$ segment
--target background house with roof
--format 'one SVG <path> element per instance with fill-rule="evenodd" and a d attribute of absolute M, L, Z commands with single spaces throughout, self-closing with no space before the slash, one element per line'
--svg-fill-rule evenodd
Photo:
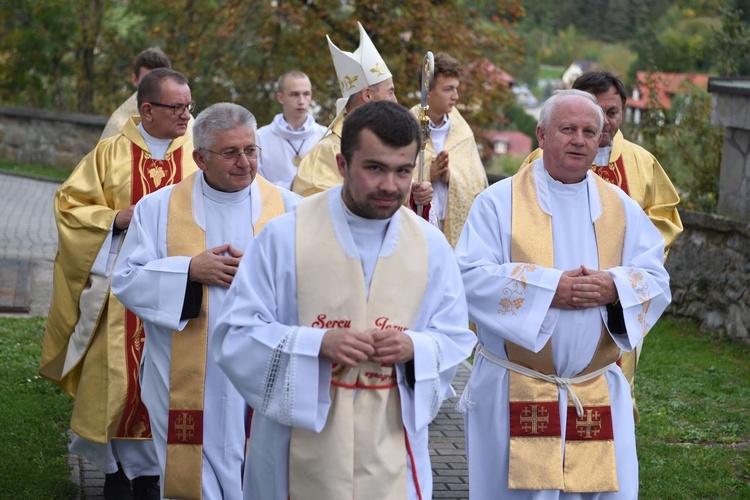
<path fill-rule="evenodd" d="M 652 110 L 667 111 L 673 108 L 673 100 L 677 95 L 690 93 L 691 87 L 697 87 L 703 90 L 707 90 L 709 76 L 704 74 L 656 72 L 637 71 L 631 95 L 627 100 L 625 112 L 625 121 L 630 123 L 639 124 L 645 112 Z"/>
<path fill-rule="evenodd" d="M 590 71 L 599 71 L 601 68 L 598 62 L 589 60 L 574 60 L 564 71 L 561 78 L 563 88 L 569 89 L 577 78 L 584 73 Z"/>

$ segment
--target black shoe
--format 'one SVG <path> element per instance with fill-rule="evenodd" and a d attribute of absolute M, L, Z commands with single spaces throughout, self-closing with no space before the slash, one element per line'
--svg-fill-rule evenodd
<path fill-rule="evenodd" d="M 160 489 L 159 476 L 141 476 L 132 480 L 133 500 L 160 500 Z"/>
<path fill-rule="evenodd" d="M 118 468 L 117 472 L 109 474 L 105 474 L 105 480 L 103 494 L 105 500 L 132 500 L 133 498 L 131 490 L 131 482 L 124 473 L 118 462 Z"/>

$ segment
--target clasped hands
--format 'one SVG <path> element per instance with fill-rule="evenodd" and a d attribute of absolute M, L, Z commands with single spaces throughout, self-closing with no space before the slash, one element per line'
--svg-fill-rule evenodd
<path fill-rule="evenodd" d="M 209 285 L 214 285 L 229 289 L 235 275 L 243 253 L 234 248 L 229 244 L 225 244 L 205 251 L 197 255 L 191 259 L 188 274 L 189 280 Z"/>
<path fill-rule="evenodd" d="M 448 185 L 450 181 L 449 157 L 448 152 L 444 150 L 433 159 L 430 166 L 430 178 L 433 182 L 437 181 L 441 181 Z"/>
<path fill-rule="evenodd" d="M 563 272 L 553 299 L 551 306 L 562 309 L 573 310 L 596 307 L 613 303 L 618 299 L 618 293 L 612 277 L 608 272 L 588 269 L 584 265 L 578 268 Z"/>
<path fill-rule="evenodd" d="M 369 332 L 358 331 L 350 328 L 337 328 L 326 331 L 323 337 L 320 349 L 320 356 L 333 362 L 355 367 L 361 362 L 368 361 L 379 363 L 403 363 L 414 358 L 414 349 L 412 339 L 400 330 L 389 328 L 382 330 L 373 330 Z"/>

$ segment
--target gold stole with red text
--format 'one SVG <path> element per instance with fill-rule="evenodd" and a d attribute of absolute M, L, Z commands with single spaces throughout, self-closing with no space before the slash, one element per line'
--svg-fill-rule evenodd
<path fill-rule="evenodd" d="M 189 320 L 183 331 L 173 331 L 170 365 L 170 395 L 168 420 L 166 470 L 163 488 L 165 498 L 198 499 L 202 498 L 202 470 L 203 412 L 208 334 L 208 285 L 203 285 L 202 301 L 199 317 Z M 194 173 L 173 188 L 169 202 L 167 232 L 167 256 L 194 256 L 206 250 L 206 233 L 194 220 L 193 196 L 196 174 Z M 283 199 L 278 188 L 259 176 L 254 179 L 260 189 L 261 201 L 261 214 L 252 229 L 255 236 L 269 220 L 285 212 Z"/>
<path fill-rule="evenodd" d="M 534 490 L 557 489 L 569 492 L 593 492 L 614 491 L 618 489 L 609 391 L 604 373 L 588 381 L 572 385 L 583 406 L 583 417 L 579 418 L 572 400 L 568 397 L 564 459 L 563 452 L 557 384 L 509 371 L 510 429 L 509 488 Z M 512 236 L 511 261 L 539 265 L 548 268 L 554 268 L 552 219 L 538 206 L 533 164 L 514 176 L 512 180 Z M 599 258 L 599 268 L 603 270 L 620 265 L 625 231 L 624 209 L 618 195 L 599 176 L 594 176 L 602 206 L 602 216 L 593 221 Z M 538 354 L 506 341 L 506 350 L 509 360 L 544 374 L 555 374 L 551 338 Z M 585 375 L 615 362 L 621 353 L 603 324 L 600 340 L 590 365 L 576 376 Z"/>
<path fill-rule="evenodd" d="M 289 466 L 290 498 L 294 500 L 311 498 L 333 500 L 403 499 L 407 496 L 406 435 L 402 419 L 399 393 L 394 364 L 363 362 L 356 368 L 333 364 L 330 388 L 331 403 L 324 429 L 319 433 L 297 428 L 292 429 Z M 296 245 L 297 296 L 299 311 L 299 324 L 327 329 L 344 327 L 366 331 L 390 328 L 402 330 L 413 328 L 423 300 L 427 281 L 428 248 L 426 238 L 414 214 L 402 207 L 398 213 L 398 241 L 392 254 L 378 259 L 372 279 L 368 297 L 360 258 L 346 255 L 338 241 L 329 210 L 329 194 L 324 192 L 303 200 L 297 208 Z"/>

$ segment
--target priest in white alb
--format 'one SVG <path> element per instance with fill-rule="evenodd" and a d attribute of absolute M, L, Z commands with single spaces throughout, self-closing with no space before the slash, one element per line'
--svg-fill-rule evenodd
<path fill-rule="evenodd" d="M 256 120 L 250 112 L 237 104 L 219 103 L 204 110 L 195 121 L 193 158 L 201 171 L 138 202 L 113 275 L 111 289 L 119 300 L 144 321 L 146 338 L 140 376 L 143 401 L 148 410 L 161 473 L 162 496 L 167 498 L 214 499 L 238 499 L 242 497 L 242 475 L 246 446 L 247 404 L 214 361 L 211 339 L 219 308 L 234 277 L 242 255 L 248 245 L 269 220 L 294 208 L 299 197 L 256 176 L 258 151 L 255 141 Z"/>
<path fill-rule="evenodd" d="M 344 184 L 302 200 L 296 212 L 272 220 L 248 248 L 223 307 L 214 337 L 219 363 L 254 410 L 245 479 L 245 499 L 269 500 L 306 499 L 349 500 L 432 498 L 432 474 L 428 446 L 428 425 L 437 413 L 444 398 L 452 396 L 451 381 L 459 363 L 469 356 L 476 339 L 469 329 L 463 285 L 451 248 L 440 231 L 401 205 L 409 192 L 421 134 L 416 120 L 404 107 L 386 100 L 364 104 L 346 115 L 337 162 Z"/>
<path fill-rule="evenodd" d="M 458 406 L 465 413 L 470 499 L 561 498 L 634 499 L 638 497 L 638 468 L 630 387 L 617 363 L 622 351 L 631 351 L 653 326 L 671 300 L 668 275 L 663 266 L 664 239 L 637 204 L 621 190 L 589 172 L 603 125 L 603 114 L 592 95 L 578 90 L 557 91 L 543 106 L 536 132 L 544 156 L 513 176 L 490 187 L 476 198 L 455 250 L 466 288 L 470 317 L 477 325 L 479 344 L 472 374 Z"/>

